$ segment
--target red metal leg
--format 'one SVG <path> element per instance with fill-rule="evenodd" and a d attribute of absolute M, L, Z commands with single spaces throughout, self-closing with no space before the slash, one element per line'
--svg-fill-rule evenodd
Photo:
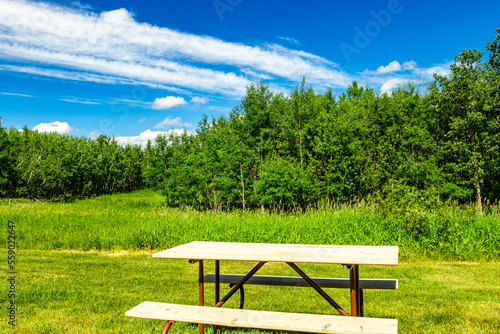
<path fill-rule="evenodd" d="M 217 260 L 215 262 L 215 305 L 219 302 L 220 298 L 220 262 L 221 261 Z M 220 333 L 220 329 L 217 325 L 215 328 L 215 333 L 218 334 Z"/>
<path fill-rule="evenodd" d="M 161 333 L 162 334 L 167 334 L 170 328 L 173 323 L 173 322 L 170 321 L 166 323 Z"/>
<path fill-rule="evenodd" d="M 200 306 L 204 306 L 204 269 L 203 260 L 200 260 L 199 263 L 199 304 Z M 204 325 L 200 323 L 199 328 L 199 332 L 200 334 L 204 334 Z"/>
<path fill-rule="evenodd" d="M 362 316 L 361 305 L 361 294 L 359 286 L 359 266 L 357 265 L 348 266 L 350 273 L 350 286 L 351 308 L 351 316 Z"/>

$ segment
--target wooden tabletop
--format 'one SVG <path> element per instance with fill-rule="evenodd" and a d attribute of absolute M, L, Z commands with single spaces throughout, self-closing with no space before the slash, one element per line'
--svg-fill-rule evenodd
<path fill-rule="evenodd" d="M 153 254 L 154 258 L 182 259 L 205 260 L 225 260 L 277 262 L 312 263 L 337 264 L 357 264 L 380 265 L 397 265 L 399 249 L 397 246 L 360 246 L 338 245 L 317 245 L 250 243 L 218 242 L 197 241 L 182 245 Z"/>

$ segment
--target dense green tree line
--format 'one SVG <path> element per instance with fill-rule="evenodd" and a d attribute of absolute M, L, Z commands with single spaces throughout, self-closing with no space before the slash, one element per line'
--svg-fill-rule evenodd
<path fill-rule="evenodd" d="M 52 133 L 41 133 L 24 128 L 22 131 L 0 128 L 0 196 L 5 197 L 26 197 L 36 199 L 64 199 L 83 196 L 89 196 L 143 188 L 141 161 L 143 153 L 139 147 L 120 147 L 114 139 L 103 136 L 93 139 L 74 137 Z"/>
<path fill-rule="evenodd" d="M 160 137 L 146 149 L 145 183 L 160 188 L 168 195 L 170 205 L 188 205 L 217 209 L 268 207 L 284 209 L 303 208 L 341 201 L 375 200 L 407 192 L 415 192 L 438 199 L 477 203 L 479 210 L 485 201 L 493 201 L 500 198 L 500 125 L 499 30 L 493 42 L 488 43 L 489 60 L 482 60 L 483 53 L 476 50 L 465 50 L 456 57 L 449 76 L 435 76 L 425 95 L 411 84 L 401 87 L 390 94 L 375 94 L 370 87 L 359 87 L 355 81 L 343 94 L 335 95 L 329 90 L 319 95 L 303 82 L 288 96 L 274 92 L 263 84 L 251 84 L 240 103 L 228 117 L 220 117 L 209 122 L 206 117 L 200 124 L 196 135 L 164 138 Z"/>
<path fill-rule="evenodd" d="M 186 205 L 211 209 L 260 208 L 296 209 L 364 199 L 376 200 L 410 192 L 437 199 L 476 203 L 480 209 L 483 202 L 500 199 L 500 27 L 494 40 L 487 45 L 488 57 L 484 61 L 482 51 L 466 50 L 456 57 L 449 76 L 436 75 L 424 93 L 409 83 L 388 94 L 376 94 L 370 87 L 361 87 L 355 82 L 343 93 L 338 95 L 329 90 L 319 94 L 303 82 L 287 96 L 273 91 L 266 85 L 255 83 L 248 86 L 246 94 L 227 118 L 223 116 L 210 120 L 205 116 L 194 134 L 159 136 L 145 148 L 118 145 L 114 139 L 103 136 L 91 139 L 0 128 L 0 195 L 45 198 L 72 196 L 85 196 L 150 187 L 162 190 L 166 194 L 169 206 Z"/>
<path fill-rule="evenodd" d="M 161 188 L 168 196 L 171 205 L 184 204 L 219 209 L 256 207 L 301 208 L 341 201 L 353 201 L 383 193 L 387 185 L 395 182 L 419 189 L 426 189 L 444 181 L 439 165 L 436 143 L 431 132 L 433 125 L 430 104 L 413 86 L 402 87 L 391 95 L 377 95 L 368 87 L 358 87 L 355 82 L 343 95 L 336 96 L 330 91 L 318 95 L 303 83 L 288 96 L 272 92 L 266 85 L 254 84 L 249 87 L 246 95 L 228 118 L 220 117 L 209 122 L 206 117 L 201 123 L 196 135 L 158 137 L 155 144 L 146 149 L 145 183 Z"/>

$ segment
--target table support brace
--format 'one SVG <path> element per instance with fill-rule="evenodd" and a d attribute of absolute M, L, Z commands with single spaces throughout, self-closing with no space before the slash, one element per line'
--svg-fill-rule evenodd
<path fill-rule="evenodd" d="M 323 290 L 306 274 L 301 270 L 298 266 L 291 262 L 287 262 L 287 264 L 299 274 L 309 285 L 313 288 L 326 300 L 341 314 L 344 316 L 348 316 L 347 312 L 344 310 Z"/>

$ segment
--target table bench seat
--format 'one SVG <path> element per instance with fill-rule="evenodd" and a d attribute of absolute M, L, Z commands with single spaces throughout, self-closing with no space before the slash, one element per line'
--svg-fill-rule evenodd
<path fill-rule="evenodd" d="M 139 318 L 213 325 L 218 326 L 246 328 L 320 333 L 350 334 L 354 333 L 373 334 L 397 334 L 397 319 L 368 318 L 314 314 L 291 313 L 223 308 L 151 302 L 146 301 L 126 312 L 126 316 Z"/>
<path fill-rule="evenodd" d="M 268 276 L 254 275 L 244 284 L 265 285 L 290 286 L 305 287 L 309 287 L 309 285 L 302 277 L 280 276 Z M 360 289 L 398 289 L 398 279 L 359 279 Z M 312 280 L 322 288 L 350 288 L 350 279 L 330 278 L 312 278 Z M 244 278 L 244 275 L 221 274 L 220 277 L 220 283 L 236 284 Z M 215 283 L 215 274 L 208 274 L 204 276 L 204 282 L 209 283 Z"/>

